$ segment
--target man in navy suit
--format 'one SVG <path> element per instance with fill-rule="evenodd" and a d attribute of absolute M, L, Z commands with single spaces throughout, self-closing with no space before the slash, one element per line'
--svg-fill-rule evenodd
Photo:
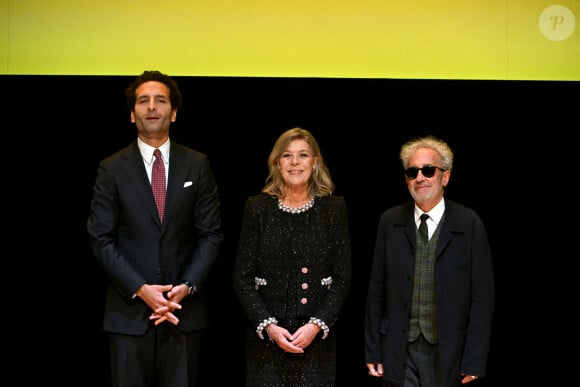
<path fill-rule="evenodd" d="M 209 326 L 207 299 L 204 286 L 211 269 L 218 258 L 222 239 L 219 193 L 207 155 L 169 140 L 169 129 L 181 105 L 181 93 L 174 79 L 158 71 L 145 71 L 127 87 L 126 95 L 131 121 L 137 127 L 137 140 L 99 163 L 87 227 L 92 251 L 108 280 L 104 310 L 103 328 L 109 338 L 112 385 L 116 387 L 142 386 L 181 387 L 195 386 L 203 330 Z M 165 208 L 159 214 L 151 185 L 155 149 L 160 150 L 166 177 Z"/>
<path fill-rule="evenodd" d="M 383 379 L 383 386 L 418 387 L 456 387 L 485 376 L 490 340 L 494 303 L 494 279 L 491 254 L 485 227 L 478 216 L 473 210 L 445 198 L 444 191 L 449 182 L 453 163 L 453 153 L 446 143 L 432 136 L 411 140 L 402 146 L 400 156 L 405 172 L 406 183 L 413 201 L 386 210 L 380 217 L 368 290 L 365 325 L 365 357 L 369 375 Z M 418 229 L 425 216 L 427 228 L 423 238 Z"/>

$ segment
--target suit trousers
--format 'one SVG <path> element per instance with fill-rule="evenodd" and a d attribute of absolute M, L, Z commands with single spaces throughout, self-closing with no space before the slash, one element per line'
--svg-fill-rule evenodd
<path fill-rule="evenodd" d="M 385 381 L 383 384 L 384 387 L 442 387 L 439 348 L 439 344 L 430 344 L 421 333 L 416 340 L 407 344 L 407 357 L 405 367 L 404 380 L 403 384 Z"/>
<path fill-rule="evenodd" d="M 186 333 L 181 332 L 177 327 L 168 322 L 164 322 L 157 326 L 152 323 L 145 335 L 137 336 L 109 333 L 112 387 L 195 387 L 197 380 L 197 371 L 203 330 Z"/>

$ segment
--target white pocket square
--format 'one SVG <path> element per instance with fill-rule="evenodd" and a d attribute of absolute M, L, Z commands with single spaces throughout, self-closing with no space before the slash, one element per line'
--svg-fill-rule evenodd
<path fill-rule="evenodd" d="M 186 182 L 185 182 L 183 186 L 184 188 L 188 187 L 192 185 L 192 181 L 188 181 Z"/>

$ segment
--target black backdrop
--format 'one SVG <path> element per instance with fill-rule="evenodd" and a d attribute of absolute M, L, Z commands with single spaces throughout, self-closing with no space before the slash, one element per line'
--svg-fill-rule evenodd
<path fill-rule="evenodd" d="M 353 287 L 342 318 L 336 327 L 339 335 L 339 386 L 379 386 L 366 372 L 363 355 L 362 328 L 366 287 L 378 218 L 386 208 L 409 199 L 397 153 L 402 142 L 419 135 L 434 134 L 448 141 L 455 153 L 455 165 L 446 196 L 476 209 L 488 228 L 496 273 L 497 303 L 488 378 L 473 384 L 493 387 L 521 379 L 523 373 L 539 373 L 534 363 L 542 361 L 542 356 L 531 356 L 536 346 L 548 344 L 537 331 L 539 296 L 550 274 L 550 264 L 536 268 L 530 261 L 551 242 L 542 230 L 524 239 L 516 229 L 523 223 L 539 224 L 538 216 L 552 217 L 559 204 L 551 168 L 566 167 L 565 157 L 574 152 L 567 138 L 578 125 L 577 107 L 580 90 L 579 82 L 443 80 L 177 77 L 185 102 L 170 133 L 172 139 L 209 154 L 221 193 L 225 239 L 221 257 L 210 279 L 213 324 L 209 331 L 202 371 L 202 387 L 214 384 L 241 386 L 243 378 L 242 314 L 229 286 L 243 203 L 247 196 L 260 191 L 267 173 L 266 160 L 275 139 L 281 132 L 296 125 L 310 130 L 317 137 L 339 193 L 347 199 L 351 224 L 353 255 Z M 124 90 L 133 76 L 0 76 L 5 104 L 4 138 L 13 155 L 11 196 L 26 205 L 7 210 L 18 213 L 10 228 L 14 231 L 13 245 L 26 253 L 18 261 L 27 266 L 15 275 L 21 283 L 31 283 L 35 301 L 44 306 L 42 321 L 50 320 L 56 328 L 52 334 L 39 333 L 46 342 L 43 362 L 54 364 L 43 376 L 44 381 L 72 380 L 75 385 L 107 386 L 107 357 L 105 337 L 100 331 L 105 280 L 89 251 L 85 225 L 98 161 L 129 143 L 137 136 L 124 103 Z M 517 213 L 531 202 L 534 212 L 521 220 Z M 536 330 L 531 341 L 524 332 L 531 324 Z M 47 171 L 55 161 L 61 164 L 57 172 Z"/>

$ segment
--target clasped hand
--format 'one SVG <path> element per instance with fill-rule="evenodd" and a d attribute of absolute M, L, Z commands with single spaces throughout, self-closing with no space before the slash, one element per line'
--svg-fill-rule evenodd
<path fill-rule="evenodd" d="M 182 308 L 180 303 L 189 292 L 189 288 L 185 285 L 179 285 L 175 286 L 171 285 L 146 285 L 141 286 L 137 294 L 153 311 L 148 319 L 155 320 L 155 325 L 157 326 L 166 320 L 175 325 L 179 325 L 179 319 L 175 316 L 173 312 Z"/>
<path fill-rule="evenodd" d="M 267 333 L 271 341 L 273 341 L 282 349 L 286 352 L 293 353 L 304 353 L 304 349 L 309 346 L 320 331 L 320 329 L 316 324 L 309 323 L 300 327 L 293 335 L 288 330 L 275 324 L 271 324 L 266 327 Z"/>

